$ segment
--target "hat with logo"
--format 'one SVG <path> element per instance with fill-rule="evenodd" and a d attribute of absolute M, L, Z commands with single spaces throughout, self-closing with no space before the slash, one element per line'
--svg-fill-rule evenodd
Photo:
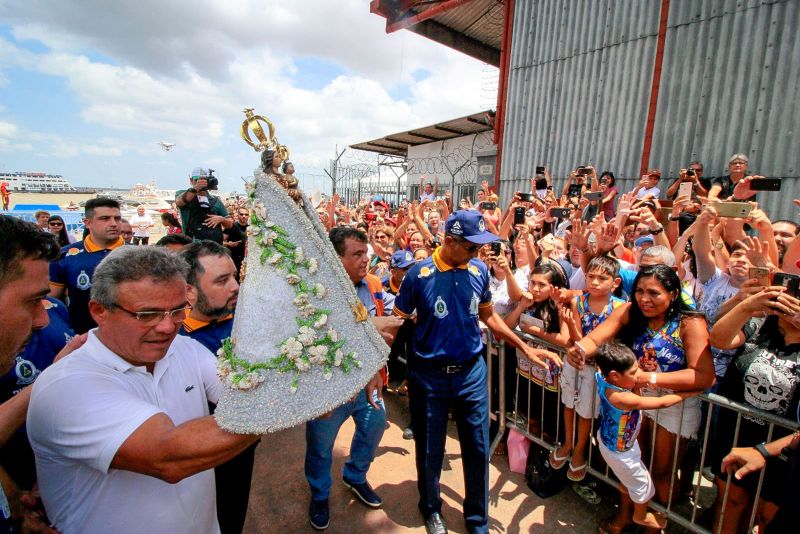
<path fill-rule="evenodd" d="M 392 254 L 390 261 L 390 268 L 395 269 L 405 269 L 415 264 L 416 263 L 414 259 L 413 255 L 410 251 L 406 250 L 398 250 Z"/>
<path fill-rule="evenodd" d="M 484 218 L 480 212 L 473 210 L 458 210 L 450 215 L 447 219 L 445 225 L 445 233 L 452 236 L 464 239 L 473 243 L 480 244 L 486 244 L 500 239 L 498 236 L 486 230 Z"/>
<path fill-rule="evenodd" d="M 202 178 L 207 178 L 209 175 L 208 168 L 197 167 L 192 170 L 191 174 L 191 178 L 195 179 Z"/>
<path fill-rule="evenodd" d="M 654 243 L 654 237 L 651 235 L 645 235 L 638 238 L 634 241 L 634 247 L 640 247 L 648 244 L 653 245 Z"/>

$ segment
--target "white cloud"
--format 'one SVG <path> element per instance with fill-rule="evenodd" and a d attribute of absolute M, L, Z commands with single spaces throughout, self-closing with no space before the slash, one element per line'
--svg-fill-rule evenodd
<path fill-rule="evenodd" d="M 291 147 L 297 168 L 325 168 L 336 147 L 474 112 L 481 104 L 481 63 L 406 31 L 385 35 L 383 18 L 369 14 L 368 4 L 362 0 L 284 2 L 200 0 L 191 2 L 139 2 L 134 4 L 99 2 L 60 3 L 0 2 L 0 17 L 10 22 L 16 44 L 0 38 L 0 81 L 4 74 L 12 85 L 15 81 L 11 67 L 22 68 L 64 80 L 79 108 L 80 119 L 98 133 L 90 139 L 73 139 L 61 134 L 45 143 L 50 155 L 61 158 L 88 156 L 115 158 L 153 156 L 157 140 L 177 143 L 174 151 L 148 161 L 152 166 L 216 160 L 223 174 L 238 175 L 249 174 L 258 157 L 238 140 L 243 107 L 252 107 L 275 122 L 280 140 Z M 344 67 L 344 72 L 315 91 L 296 86 L 306 73 L 298 72 L 295 61 L 300 58 L 332 60 Z M 411 74 L 422 68 L 431 75 L 418 83 Z M 43 43 L 47 50 L 32 52 L 27 42 Z M 403 88 L 410 97 L 400 99 L 390 96 Z M 33 133 L 39 126 L 33 122 L 24 126 Z"/>

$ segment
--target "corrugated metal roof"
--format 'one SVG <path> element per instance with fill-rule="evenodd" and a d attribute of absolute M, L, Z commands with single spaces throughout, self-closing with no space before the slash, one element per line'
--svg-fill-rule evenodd
<path fill-rule="evenodd" d="M 633 181 L 639 175 L 653 73 L 661 2 L 624 1 L 566 2 L 554 0 L 516 1 L 502 162 L 501 194 L 506 198 L 519 187 L 526 187 L 536 165 L 547 165 L 555 176 L 564 177 L 577 165 L 591 163 L 599 169 L 611 169 L 626 186 L 625 177 Z M 796 212 L 790 200 L 800 196 L 800 155 L 797 132 L 800 86 L 800 2 L 793 0 L 671 0 L 657 112 L 648 167 L 663 169 L 666 179 L 695 158 L 704 163 L 707 177 L 725 174 L 728 158 L 737 151 L 749 154 L 752 170 L 771 176 L 787 177 L 783 194 L 760 194 L 771 216 L 790 217 Z"/>
<path fill-rule="evenodd" d="M 350 148 L 380 153 L 407 157 L 409 146 L 423 145 L 435 141 L 440 141 L 491 130 L 493 129 L 487 122 L 486 118 L 487 110 L 471 115 L 438 123 L 431 125 L 385 136 L 374 140 L 351 145 Z"/>
<path fill-rule="evenodd" d="M 432 20 L 499 50 L 501 45 L 504 4 L 503 0 L 474 0 L 468 4 L 452 9 L 434 17 Z M 432 3 L 429 8 L 436 5 Z"/>

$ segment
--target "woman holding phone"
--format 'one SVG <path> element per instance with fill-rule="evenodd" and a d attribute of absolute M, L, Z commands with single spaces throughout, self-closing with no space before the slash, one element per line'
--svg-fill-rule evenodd
<path fill-rule="evenodd" d="M 642 386 L 642 396 L 660 396 L 675 391 L 701 391 L 710 388 L 715 378 L 705 319 L 690 310 L 681 297 L 681 283 L 675 270 L 664 265 L 654 265 L 641 268 L 633 284 L 633 298 L 631 302 L 618 307 L 602 324 L 568 350 L 568 362 L 579 370 L 602 344 L 618 339 L 635 351 L 642 372 L 638 376 L 637 386 Z M 658 445 L 652 452 L 651 473 L 656 490 L 656 500 L 665 505 L 669 502 L 673 462 L 678 448 L 677 465 L 681 465 L 681 459 L 689 438 L 696 437 L 700 422 L 700 401 L 696 396 L 668 408 L 645 412 L 638 440 L 644 458 L 650 458 L 653 439 Z M 632 522 L 633 502 L 623 493 L 619 513 L 606 526 L 607 531 L 620 532 Z M 673 503 L 680 485 L 676 482 L 673 486 Z"/>

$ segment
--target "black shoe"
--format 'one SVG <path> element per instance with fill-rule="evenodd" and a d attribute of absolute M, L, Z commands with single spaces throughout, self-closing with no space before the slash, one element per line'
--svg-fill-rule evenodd
<path fill-rule="evenodd" d="M 328 499 L 322 500 L 312 500 L 309 509 L 309 520 L 312 527 L 317 530 L 325 530 L 329 525 L 329 512 Z"/>
<path fill-rule="evenodd" d="M 382 500 L 374 491 L 366 481 L 362 483 L 354 483 L 350 482 L 346 479 L 343 479 L 344 484 L 351 489 L 356 496 L 366 505 L 373 508 L 379 508 L 382 504 Z"/>
<path fill-rule="evenodd" d="M 408 440 L 413 440 L 414 436 L 413 431 L 410 427 L 406 427 L 403 431 L 402 435 L 403 439 Z"/>
<path fill-rule="evenodd" d="M 426 530 L 428 534 L 447 534 L 447 528 L 443 518 L 440 513 L 432 513 L 426 520 L 425 524 Z"/>

